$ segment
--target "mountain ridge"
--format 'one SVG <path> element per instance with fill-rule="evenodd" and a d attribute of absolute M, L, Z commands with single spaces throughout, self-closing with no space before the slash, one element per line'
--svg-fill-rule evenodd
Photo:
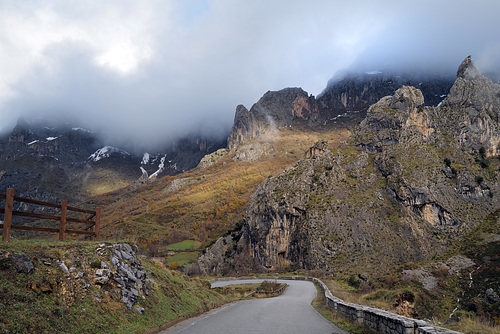
<path fill-rule="evenodd" d="M 422 91 L 405 85 L 391 96 L 383 98 L 371 106 L 364 121 L 352 133 L 348 141 L 333 152 L 326 143 L 318 143 L 308 156 L 276 177 L 269 178 L 262 183 L 252 197 L 240 230 L 218 241 L 201 256 L 198 262 L 203 273 L 217 274 L 252 270 L 265 271 L 286 267 L 312 269 L 322 268 L 328 274 L 361 270 L 354 265 L 347 265 L 351 259 L 358 261 L 362 267 L 377 268 L 382 264 L 389 268 L 399 263 L 428 259 L 447 250 L 454 241 L 460 239 L 490 213 L 498 209 L 496 198 L 500 191 L 498 183 L 498 159 L 490 159 L 498 154 L 499 134 L 497 92 L 500 86 L 476 73 L 476 69 L 468 56 L 460 66 L 457 79 L 441 107 L 425 107 Z M 464 78 L 461 73 L 473 73 Z M 463 87 L 471 90 L 464 93 Z"/>

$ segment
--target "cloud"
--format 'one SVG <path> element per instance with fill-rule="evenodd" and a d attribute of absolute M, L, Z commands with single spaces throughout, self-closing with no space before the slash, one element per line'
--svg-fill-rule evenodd
<path fill-rule="evenodd" d="M 20 114 L 30 117 L 47 117 L 48 113 L 63 114 L 65 118 L 78 119 L 83 125 L 101 130 L 111 142 L 134 142 L 140 148 L 163 144 L 189 132 L 226 133 L 232 123 L 236 105 L 242 103 L 249 107 L 266 91 L 299 85 L 312 94 L 319 94 L 335 72 L 350 67 L 370 70 L 392 67 L 409 67 L 455 71 L 462 59 L 471 53 L 480 68 L 488 72 L 500 69 L 500 24 L 496 18 L 500 5 L 497 1 L 479 0 L 472 5 L 463 0 L 406 2 L 396 1 L 291 1 L 187 0 L 107 1 L 85 0 L 69 3 L 61 0 L 25 1 L 4 0 L 0 5 L 0 116 L 5 130 L 10 130 Z"/>

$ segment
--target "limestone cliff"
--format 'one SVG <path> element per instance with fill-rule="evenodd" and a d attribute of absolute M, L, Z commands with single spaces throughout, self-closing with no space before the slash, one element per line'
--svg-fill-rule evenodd
<path fill-rule="evenodd" d="M 249 111 L 242 105 L 237 106 L 233 127 L 228 139 L 228 148 L 231 149 L 237 147 L 242 142 L 248 139 L 253 139 L 271 130 L 292 125 L 295 121 L 304 121 L 313 120 L 318 117 L 318 110 L 315 99 L 300 88 L 288 88 L 278 91 L 269 91 L 262 96 L 257 103 L 255 103 Z"/>
<path fill-rule="evenodd" d="M 236 109 L 235 118 L 231 132 L 228 138 L 228 148 L 233 149 L 247 140 L 256 138 L 274 129 L 292 126 L 308 127 L 313 129 L 326 128 L 350 125 L 357 125 L 364 117 L 369 106 L 385 96 L 393 94 L 395 90 L 404 85 L 414 85 L 420 88 L 426 100 L 426 105 L 436 105 L 444 99 L 453 83 L 453 79 L 450 76 L 431 74 L 421 76 L 409 73 L 349 73 L 339 80 L 332 80 L 324 91 L 316 98 L 300 88 L 288 88 L 278 91 L 269 91 L 249 110 L 240 104 Z"/>
<path fill-rule="evenodd" d="M 325 142 L 317 143 L 305 154 L 306 158 L 276 177 L 269 177 L 252 196 L 241 231 L 233 232 L 231 247 L 209 249 L 199 260 L 200 267 L 206 273 L 253 270 L 262 271 L 296 267 L 310 269 L 322 269 L 329 274 L 356 271 L 378 271 L 409 261 L 428 259 L 448 249 L 454 240 L 458 240 L 492 212 L 499 209 L 499 160 L 490 158 L 498 153 L 499 124 L 498 120 L 499 86 L 480 75 L 468 57 L 460 67 L 457 79 L 447 98 L 441 107 L 425 107 L 423 92 L 413 87 L 403 86 L 391 96 L 385 97 L 370 107 L 364 120 L 353 132 L 348 142 L 333 152 Z"/>

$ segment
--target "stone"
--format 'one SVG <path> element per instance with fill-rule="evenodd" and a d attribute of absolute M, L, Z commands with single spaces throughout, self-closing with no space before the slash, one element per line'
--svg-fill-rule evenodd
<path fill-rule="evenodd" d="M 103 277 L 96 277 L 94 281 L 95 284 L 103 285 L 108 283 L 109 279 L 109 277 L 105 276 L 101 276 Z"/>
<path fill-rule="evenodd" d="M 60 262 L 59 265 L 60 269 L 61 268 L 65 275 L 69 276 L 70 274 L 70 273 L 67 267 L 64 262 Z"/>
<path fill-rule="evenodd" d="M 43 292 L 47 293 L 52 292 L 52 288 L 50 284 L 48 282 L 44 281 L 42 281 L 42 283 L 40 285 L 40 291 Z"/>
<path fill-rule="evenodd" d="M 146 310 L 142 307 L 136 307 L 132 310 L 135 310 L 133 311 L 139 314 L 144 314 L 142 313 Z"/>
<path fill-rule="evenodd" d="M 34 265 L 30 258 L 23 254 L 21 254 L 13 253 L 8 256 L 8 259 L 12 262 L 18 273 L 32 274 L 34 270 Z"/>
<path fill-rule="evenodd" d="M 484 299 L 486 303 L 493 304 L 500 302 L 500 298 L 498 294 L 491 288 L 490 288 L 485 291 L 485 295 Z"/>

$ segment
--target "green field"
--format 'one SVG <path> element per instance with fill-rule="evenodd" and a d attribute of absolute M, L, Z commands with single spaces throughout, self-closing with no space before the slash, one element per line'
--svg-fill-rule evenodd
<path fill-rule="evenodd" d="M 185 240 L 174 244 L 172 244 L 166 247 L 167 250 L 175 251 L 186 250 L 195 250 L 200 248 L 202 244 L 201 242 L 192 240 Z"/>
<path fill-rule="evenodd" d="M 179 252 L 174 255 L 170 255 L 165 258 L 165 262 L 168 266 L 169 265 L 175 262 L 180 266 L 185 266 L 189 264 L 193 263 L 197 260 L 199 253 L 200 252 Z"/>

